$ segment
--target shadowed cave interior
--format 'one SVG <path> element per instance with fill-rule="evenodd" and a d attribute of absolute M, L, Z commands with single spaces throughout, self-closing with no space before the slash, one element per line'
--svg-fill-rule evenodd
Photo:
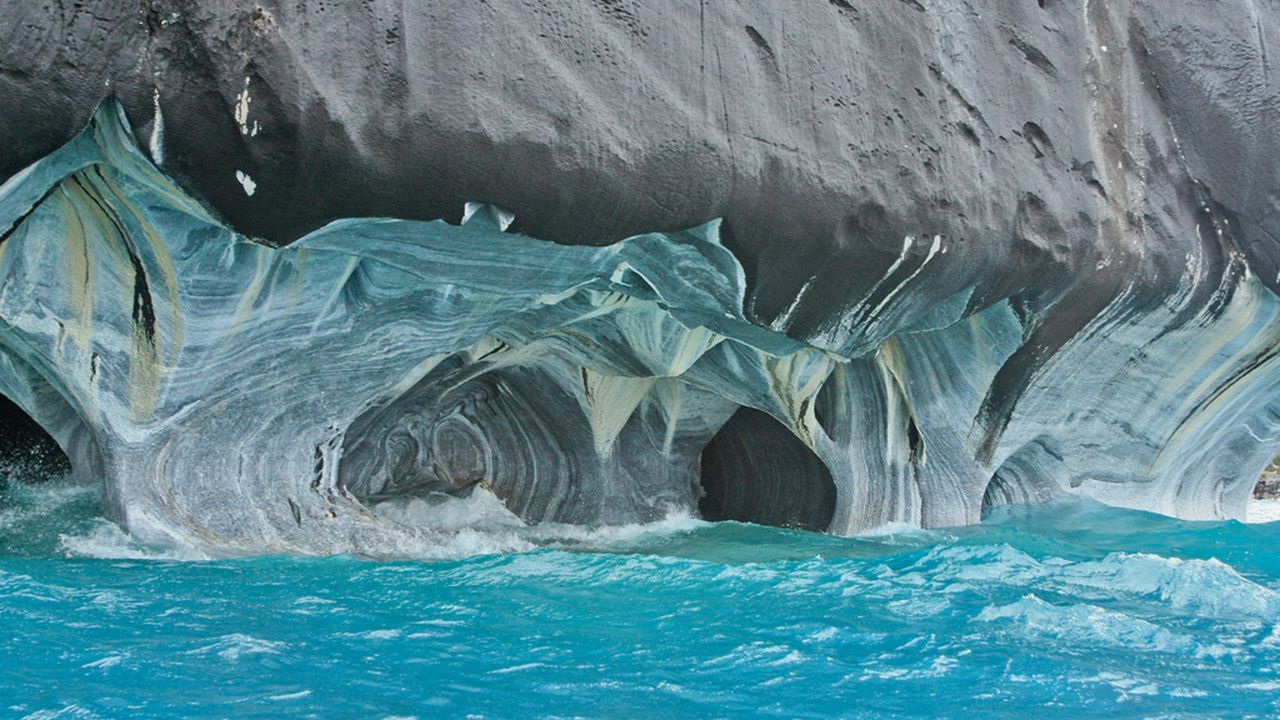
<path fill-rule="evenodd" d="M 68 457 L 49 434 L 43 428 L 7 397 L 0 395 L 0 484 L 8 480 L 28 482 L 42 482 L 68 473 L 71 469 Z"/>
<path fill-rule="evenodd" d="M 701 455 L 701 484 L 703 494 L 698 503 L 699 514 L 708 521 L 732 520 L 824 532 L 832 520 L 836 502 L 836 488 L 831 475 L 824 463 L 788 429 L 766 413 L 742 406 L 711 440 Z"/>
<path fill-rule="evenodd" d="M 1027 444 L 1011 455 L 994 473 L 984 493 L 980 515 L 985 518 L 993 508 L 1003 505 L 1044 502 L 1052 498 L 1059 483 L 1055 482 L 1055 477 L 1062 474 L 1061 455 L 1055 450 L 1051 439 L 1042 437 Z"/>
<path fill-rule="evenodd" d="M 492 365 L 456 355 L 439 364 L 405 393 L 365 412 L 346 430 L 339 470 L 342 488 L 368 507 L 392 510 L 420 501 L 432 504 L 449 496 L 466 497 L 478 486 L 492 491 L 510 511 L 528 523 L 609 521 L 609 507 L 630 508 L 640 516 L 655 519 L 668 509 L 684 507 L 709 521 L 732 520 L 816 531 L 828 530 L 836 506 L 836 486 L 825 464 L 786 427 L 765 412 L 741 406 L 704 446 L 684 444 L 668 456 L 654 447 L 642 453 L 597 453 L 589 440 L 594 430 L 580 403 L 564 384 L 578 375 L 551 364 Z M 614 441 L 628 448 L 654 439 L 641 423 L 632 423 Z M 659 473 L 636 473 L 624 456 L 662 465 Z M 662 485 L 647 485 L 649 477 L 661 478 Z"/>
<path fill-rule="evenodd" d="M 444 361 L 402 396 L 361 416 L 350 426 L 339 472 L 344 488 L 366 505 L 414 497 L 425 498 L 434 495 L 466 495 L 482 483 L 501 498 L 512 512 L 525 519 L 571 520 L 566 514 L 578 498 L 578 457 L 557 439 L 562 435 L 591 433 L 571 396 L 546 390 L 555 387 L 554 380 L 537 367 L 476 368 L 456 356 Z"/>

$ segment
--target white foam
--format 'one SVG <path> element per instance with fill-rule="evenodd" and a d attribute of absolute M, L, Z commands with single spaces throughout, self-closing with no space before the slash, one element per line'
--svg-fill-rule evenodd
<path fill-rule="evenodd" d="M 976 618 L 983 622 L 1012 621 L 1012 627 L 1030 636 L 1050 638 L 1089 645 L 1112 646 L 1181 653 L 1195 649 L 1195 643 L 1188 637 L 1177 634 L 1141 618 L 1083 603 L 1064 605 L 1048 603 L 1032 593 L 1011 604 L 984 608 Z"/>
<path fill-rule="evenodd" d="M 912 544 L 922 541 L 929 542 L 941 539 L 941 533 L 935 530 L 924 529 L 916 525 L 905 522 L 890 522 L 857 533 L 854 537 L 873 539 L 889 544 L 896 544 L 896 541 L 906 541 Z"/>
<path fill-rule="evenodd" d="M 537 544 L 555 548 L 570 547 L 577 549 L 609 549 L 633 544 L 645 538 L 668 536 L 690 532 L 701 528 L 710 527 L 711 523 L 695 517 L 687 511 L 670 508 L 663 517 L 653 522 L 608 526 L 586 526 L 552 523 L 546 523 L 528 528 L 527 536 Z"/>
<path fill-rule="evenodd" d="M 252 655 L 279 655 L 289 646 L 283 642 L 265 640 L 244 634 L 236 633 L 220 636 L 214 643 L 184 653 L 192 655 L 217 654 L 221 659 L 231 662 L 237 661 L 242 657 Z"/>
<path fill-rule="evenodd" d="M 509 510 L 499 498 L 486 488 L 477 486 L 466 498 L 460 498 L 439 494 L 423 498 L 418 497 L 398 498 L 380 503 L 372 507 L 375 513 L 407 526 L 447 532 L 478 528 L 504 530 L 524 526 L 523 522 Z"/>
<path fill-rule="evenodd" d="M 1280 499 L 1256 499 L 1250 501 L 1247 507 L 1246 514 L 1246 522 L 1251 523 L 1267 523 L 1280 521 Z"/>
<path fill-rule="evenodd" d="M 57 720 L 63 718 L 83 718 L 90 719 L 100 717 L 91 711 L 77 704 L 70 704 L 56 710 L 41 710 L 33 712 L 23 716 L 22 720 Z"/>
<path fill-rule="evenodd" d="M 530 662 L 493 670 L 489 670 L 488 674 L 505 674 L 540 668 L 545 667 L 545 663 L 535 662 Z"/>
<path fill-rule="evenodd" d="M 106 559 L 151 560 L 178 560 L 182 561 L 209 560 L 210 556 L 188 547 L 157 547 L 145 545 L 130 535 L 119 526 L 105 519 L 99 518 L 88 531 L 78 534 L 59 534 L 59 546 L 67 556 Z"/>
<path fill-rule="evenodd" d="M 1066 567 L 1062 574 L 1062 584 L 1087 587 L 1108 593 L 1118 592 L 1155 598 L 1175 610 L 1188 611 L 1203 617 L 1273 620 L 1280 618 L 1280 594 L 1242 576 L 1232 567 L 1215 559 L 1208 560 L 1169 558 L 1143 553 L 1114 553 L 1098 561 L 1074 564 Z"/>
<path fill-rule="evenodd" d="M 1271 692 L 1280 690 L 1280 680 L 1274 680 L 1270 681 L 1261 681 L 1249 683 L 1237 686 L 1239 689 Z"/>
<path fill-rule="evenodd" d="M 272 701 L 287 701 L 305 698 L 312 694 L 312 690 L 304 690 L 296 692 L 269 696 L 268 699 Z"/>
<path fill-rule="evenodd" d="M 462 498 L 439 494 L 423 497 L 400 498 L 379 503 L 372 509 L 379 515 L 415 532 L 417 539 L 388 549 L 386 554 L 429 559 L 459 559 L 480 555 L 528 551 L 542 547 L 583 550 L 607 550 L 634 544 L 647 538 L 674 535 L 710 526 L 686 510 L 667 509 L 657 521 L 619 525 L 591 526 L 556 523 L 526 524 L 486 487 L 476 487 L 468 496 Z"/>
<path fill-rule="evenodd" d="M 126 655 L 115 654 L 104 657 L 100 659 L 83 664 L 81 667 L 85 669 L 92 668 L 105 669 L 117 666 L 125 659 Z"/>
<path fill-rule="evenodd" d="M 409 557 L 444 560 L 461 559 L 483 555 L 490 555 L 523 552 L 535 549 L 534 545 L 513 532 L 496 532 L 485 530 L 466 528 L 445 539 L 444 543 L 428 546 L 415 546 L 403 555 Z"/>
<path fill-rule="evenodd" d="M 654 522 L 607 526 L 587 526 L 553 523 L 527 525 L 487 488 L 478 487 L 464 498 L 441 494 L 384 501 L 371 508 L 378 517 L 378 531 L 364 537 L 359 553 L 367 557 L 450 561 L 480 556 L 528 552 L 542 547 L 579 550 L 612 550 L 652 538 L 688 532 L 711 525 L 684 511 L 670 510 Z M 67 556 L 114 560 L 207 561 L 226 556 L 209 552 L 200 546 L 171 543 L 157 545 L 139 539 L 121 526 L 99 516 L 70 531 L 55 534 L 57 551 Z M 22 503 L 18 508 L 0 511 L 0 531 L 28 523 L 33 512 L 41 517 L 55 515 L 61 507 L 98 491 L 96 487 L 52 485 L 28 491 L 40 496 Z"/>
<path fill-rule="evenodd" d="M 944 591 L 954 592 L 989 584 L 1014 585 L 1087 600 L 1125 596 L 1147 603 L 1154 603 L 1167 610 L 1218 619 L 1248 620 L 1270 623 L 1280 621 L 1280 594 L 1243 576 L 1232 567 L 1215 559 L 1191 559 L 1169 558 L 1143 553 L 1113 553 L 1099 560 L 1077 561 L 1051 557 L 1040 560 L 1007 545 L 968 547 L 940 547 L 929 551 L 906 576 L 939 584 Z"/>
<path fill-rule="evenodd" d="M 8 492 L 18 500 L 14 504 L 0 509 L 0 531 L 8 531 L 42 517 L 56 515 L 68 505 L 86 500 L 100 492 L 97 486 L 54 481 L 36 484 L 15 483 Z"/>

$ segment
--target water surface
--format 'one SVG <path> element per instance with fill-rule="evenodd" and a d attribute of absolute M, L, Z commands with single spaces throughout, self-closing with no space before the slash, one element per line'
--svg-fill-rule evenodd
<path fill-rule="evenodd" d="M 57 483 L 8 486 L 0 504 L 0 715 L 19 717 L 634 717 L 877 717 L 1275 716 L 1280 710 L 1280 524 L 1192 523 L 1077 501 L 1003 510 L 980 526 L 928 532 L 891 528 L 876 536 L 848 539 L 732 523 L 709 524 L 679 517 L 648 527 L 596 530 L 547 528 L 514 536 L 509 529 L 464 531 L 437 561 L 272 557 L 210 561 L 138 545 L 97 515 L 94 490 Z"/>

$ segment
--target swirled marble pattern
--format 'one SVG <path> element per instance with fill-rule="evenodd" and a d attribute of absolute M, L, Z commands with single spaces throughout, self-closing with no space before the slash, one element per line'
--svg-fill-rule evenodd
<path fill-rule="evenodd" d="M 193 544 L 217 553 L 296 552 L 410 553 L 440 532 L 379 511 L 381 503 L 489 489 L 526 522 L 629 523 L 704 507 L 722 515 L 850 533 L 893 521 L 935 526 L 975 521 L 989 506 L 1075 493 L 1185 517 L 1240 516 L 1256 475 L 1280 445 L 1280 396 L 1276 392 L 1280 302 L 1239 257 L 1228 273 L 1211 260 L 1220 248 L 1205 241 L 1168 296 L 1124 292 L 1059 302 L 1047 320 L 1042 308 L 1007 298 L 984 303 L 972 287 L 925 306 L 911 292 L 921 267 L 948 263 L 944 238 L 909 238 L 873 293 L 807 330 L 753 323 L 744 310 L 746 274 L 712 223 L 683 232 L 641 235 L 600 247 L 558 245 L 504 231 L 512 217 L 494 206 L 470 205 L 463 224 L 371 218 L 335 221 L 283 248 L 270 247 L 232 231 L 140 151 L 117 104 L 106 102 L 80 137 L 0 185 L 0 387 L 64 447 L 77 473 L 105 479 L 110 513 L 143 539 Z"/>

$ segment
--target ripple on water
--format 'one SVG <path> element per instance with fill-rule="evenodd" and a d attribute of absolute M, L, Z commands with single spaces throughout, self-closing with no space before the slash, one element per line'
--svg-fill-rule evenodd
<path fill-rule="evenodd" d="M 185 561 L 177 551 L 144 547 L 103 520 L 90 517 L 71 530 L 50 522 L 67 496 L 52 488 L 14 508 L 9 547 L 22 541 L 25 522 L 44 550 L 0 555 L 0 655 L 24 659 L 0 670 L 0 695 L 18 717 L 153 715 L 190 717 L 332 715 L 335 707 L 358 716 L 629 716 L 639 708 L 656 717 L 701 715 L 862 716 L 1024 716 L 1029 713 L 1102 716 L 1276 715 L 1280 664 L 1280 569 L 1271 551 L 1280 539 L 1280 524 L 1186 523 L 1088 504 L 1004 512 L 983 526 L 843 538 L 678 517 L 654 525 L 619 528 L 467 528 L 481 554 L 432 562 L 369 562 L 347 557 Z M 495 555 L 489 533 L 527 543 L 527 549 Z"/>

